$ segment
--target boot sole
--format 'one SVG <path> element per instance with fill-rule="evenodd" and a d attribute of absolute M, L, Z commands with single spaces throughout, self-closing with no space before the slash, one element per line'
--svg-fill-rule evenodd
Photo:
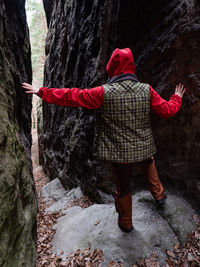
<path fill-rule="evenodd" d="M 133 230 L 133 227 L 129 229 L 125 228 L 119 225 L 121 224 L 118 223 L 119 228 L 124 232 L 129 233 Z"/>

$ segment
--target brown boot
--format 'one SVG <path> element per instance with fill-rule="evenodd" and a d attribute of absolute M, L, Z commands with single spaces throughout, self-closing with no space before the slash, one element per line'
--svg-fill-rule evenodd
<path fill-rule="evenodd" d="M 133 230 L 132 219 L 132 197 L 131 193 L 129 193 L 126 195 L 122 197 L 120 197 L 116 192 L 115 197 L 115 203 L 116 211 L 117 211 L 119 215 L 118 220 L 118 225 L 122 231 L 127 232 L 127 233 L 132 231 Z"/>

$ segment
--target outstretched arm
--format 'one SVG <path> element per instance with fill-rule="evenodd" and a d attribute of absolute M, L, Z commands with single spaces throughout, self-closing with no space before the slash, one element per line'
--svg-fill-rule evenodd
<path fill-rule="evenodd" d="M 170 118 L 171 117 L 175 115 L 179 110 L 181 106 L 182 102 L 182 98 L 186 90 L 182 84 L 177 84 L 179 85 L 176 85 L 175 93 L 171 96 L 169 101 L 167 101 L 160 97 L 160 96 L 150 85 L 151 103 L 151 107 L 154 112 L 160 117 L 164 119 Z"/>
<path fill-rule="evenodd" d="M 29 84 L 23 82 L 22 86 L 26 91 L 26 93 L 35 94 L 42 98 L 45 102 L 55 104 L 62 106 L 80 107 L 84 107 L 90 109 L 96 109 L 100 107 L 103 101 L 104 95 L 104 88 L 101 86 L 89 89 L 67 88 L 62 88 L 60 89 L 56 88 L 52 88 L 42 87 L 38 90 L 33 88 L 33 86 Z"/>

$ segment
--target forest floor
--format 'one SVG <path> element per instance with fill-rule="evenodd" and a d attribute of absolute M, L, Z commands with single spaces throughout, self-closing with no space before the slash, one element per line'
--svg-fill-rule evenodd
<path fill-rule="evenodd" d="M 43 171 L 42 166 L 39 165 L 38 154 L 37 129 L 35 127 L 32 131 L 32 136 L 33 140 L 32 151 L 33 171 L 38 198 L 38 207 L 39 209 L 37 227 L 37 242 L 36 242 L 38 257 L 36 267 L 57 267 L 61 266 L 70 267 L 77 267 L 81 266 L 90 267 L 102 267 L 103 253 L 100 249 L 91 250 L 88 247 L 84 250 L 78 250 L 73 254 L 67 256 L 64 260 L 60 257 L 63 255 L 56 255 L 52 253 L 52 242 L 55 231 L 53 227 L 56 223 L 58 218 L 62 216 L 62 213 L 46 214 L 45 210 L 47 206 L 45 199 L 40 196 L 41 189 L 50 181 Z M 187 242 L 184 246 L 177 244 L 174 247 L 174 251 L 166 251 L 168 258 L 165 267 L 197 267 L 200 266 L 200 219 L 194 215 L 193 218 L 197 226 L 197 229 L 189 235 Z M 137 264 L 132 265 L 131 267 L 164 267 L 164 266 L 159 263 L 157 254 L 154 251 L 148 259 L 143 259 Z M 75 206 L 81 206 L 82 208 L 86 208 L 92 204 L 87 197 L 74 201 L 73 200 L 68 208 Z M 123 263 L 119 262 L 112 262 L 109 263 L 108 267 L 124 267 Z"/>

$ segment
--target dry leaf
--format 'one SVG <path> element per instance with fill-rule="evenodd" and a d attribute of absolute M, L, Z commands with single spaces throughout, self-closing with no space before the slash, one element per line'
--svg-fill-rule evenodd
<path fill-rule="evenodd" d="M 115 266 L 115 262 L 113 261 L 111 261 L 108 265 L 108 267 L 114 267 Z"/>
<path fill-rule="evenodd" d="M 168 255 L 169 256 L 172 258 L 176 258 L 175 254 L 169 250 L 166 251 Z"/>
<path fill-rule="evenodd" d="M 192 216 L 194 221 L 197 226 L 200 226 L 200 218 L 196 215 L 195 214 Z"/>
<path fill-rule="evenodd" d="M 177 250 L 179 247 L 179 243 L 176 243 L 174 247 L 174 250 Z"/>

